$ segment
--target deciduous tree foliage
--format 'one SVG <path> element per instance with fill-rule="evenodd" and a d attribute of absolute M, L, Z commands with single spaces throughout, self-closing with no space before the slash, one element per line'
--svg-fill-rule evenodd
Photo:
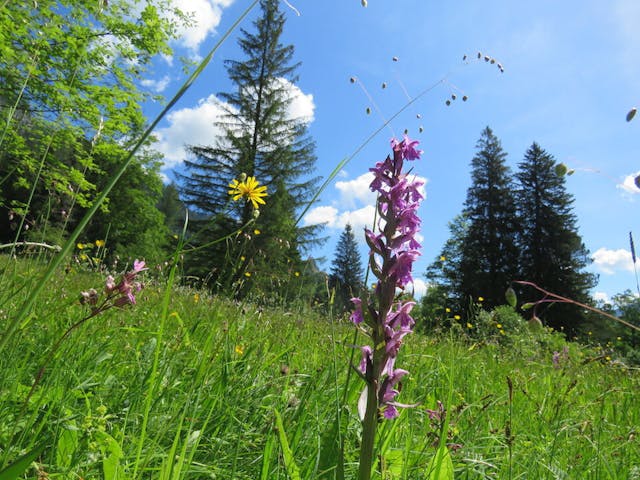
<path fill-rule="evenodd" d="M 316 179 L 309 177 L 315 166 L 314 143 L 307 135 L 306 118 L 291 118 L 288 109 L 292 100 L 290 87 L 298 78 L 294 75 L 299 64 L 292 63 L 294 49 L 292 45 L 283 45 L 280 40 L 285 22 L 277 0 L 262 0 L 262 16 L 254 22 L 254 33 L 244 30 L 238 43 L 245 56 L 243 60 L 229 60 L 225 62 L 229 78 L 236 87 L 236 91 L 219 93 L 220 105 L 225 113 L 219 124 L 225 134 L 218 139 L 202 139 L 201 144 L 189 147 L 193 157 L 184 161 L 188 173 L 180 177 L 182 197 L 189 207 L 207 215 L 207 221 L 194 223 L 194 230 L 204 233 L 191 239 L 197 245 L 230 232 L 249 222 L 255 212 L 249 203 L 229 203 L 229 182 L 243 174 L 254 177 L 267 187 L 266 205 L 260 207 L 260 215 L 252 228 L 261 233 L 248 232 L 225 244 L 220 244 L 199 253 L 189 265 L 191 273 L 202 277 L 208 275 L 221 286 L 232 276 L 232 283 L 242 280 L 244 293 L 253 284 L 260 281 L 270 283 L 281 273 L 300 269 L 301 253 L 316 240 L 317 227 L 298 227 L 295 222 L 298 209 L 313 195 Z M 214 145 L 205 146 L 212 140 Z"/>
<path fill-rule="evenodd" d="M 154 55 L 171 53 L 168 42 L 175 34 L 175 22 L 168 19 L 170 4 L 165 0 L 134 1 L 130 0 L 39 0 L 2 2 L 0 9 L 0 114 L 0 237 L 4 242 L 15 239 L 22 219 L 41 233 L 58 227 L 58 236 L 62 235 L 92 201 L 97 187 L 111 169 L 111 163 L 101 164 L 101 160 L 121 158 L 129 142 L 145 124 L 141 103 L 150 96 L 137 86 Z M 156 170 L 152 163 L 141 157 L 136 171 L 145 179 Z M 128 189 L 119 191 L 119 202 L 126 203 L 126 195 L 138 193 Z M 175 12 L 175 19 L 182 18 L 179 12 Z M 143 210 L 142 215 L 152 214 Z"/>
<path fill-rule="evenodd" d="M 517 237 L 520 255 L 519 264 L 519 274 L 521 279 L 533 282 L 539 286 L 556 294 L 584 303 L 589 303 L 590 299 L 588 292 L 596 283 L 596 276 L 583 270 L 592 262 L 578 232 L 577 219 L 572 210 L 573 198 L 566 190 L 565 176 L 556 174 L 556 163 L 554 158 L 534 142 L 527 151 L 516 175 L 519 185 L 516 192 L 518 215 L 521 220 Z M 551 326 L 557 329 L 563 328 L 570 335 L 575 334 L 584 315 L 574 305 L 556 304 L 547 309 L 543 318 Z"/>

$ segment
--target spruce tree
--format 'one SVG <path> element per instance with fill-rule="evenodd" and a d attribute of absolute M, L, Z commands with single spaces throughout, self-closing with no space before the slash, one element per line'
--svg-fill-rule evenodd
<path fill-rule="evenodd" d="M 246 57 L 242 60 L 227 60 L 225 64 L 230 79 L 236 87 L 235 91 L 218 94 L 225 113 L 219 124 L 225 134 L 211 146 L 197 145 L 189 147 L 193 157 L 184 163 L 188 174 L 181 176 L 183 201 L 192 209 L 205 215 L 206 220 L 194 224 L 195 229 L 201 231 L 201 239 L 193 238 L 195 244 L 204 243 L 233 231 L 251 220 L 254 213 L 250 204 L 229 203 L 229 182 L 243 174 L 254 177 L 267 188 L 266 204 L 260 208 L 260 215 L 249 231 L 233 240 L 201 250 L 191 260 L 191 273 L 198 275 L 206 273 L 220 284 L 227 283 L 232 276 L 235 281 L 242 279 L 245 293 L 260 276 L 267 284 L 283 272 L 283 268 L 299 268 L 301 253 L 317 241 L 317 227 L 299 227 L 295 221 L 298 210 L 313 194 L 317 180 L 308 176 L 315 166 L 315 145 L 307 134 L 306 119 L 289 117 L 288 108 L 292 101 L 289 87 L 298 80 L 295 74 L 298 64 L 292 62 L 294 47 L 280 42 L 285 20 L 277 0 L 261 0 L 262 16 L 254 22 L 255 33 L 244 30 L 238 44 Z"/>
<path fill-rule="evenodd" d="M 351 225 L 347 224 L 341 235 L 337 245 L 334 259 L 332 263 L 331 274 L 329 280 L 330 287 L 335 289 L 335 298 L 334 303 L 337 311 L 342 312 L 350 307 L 350 299 L 359 294 L 363 286 L 363 270 L 356 240 Z"/>
<path fill-rule="evenodd" d="M 566 190 L 564 176 L 556 173 L 556 163 L 554 158 L 534 142 L 527 151 L 516 175 L 519 184 L 516 194 L 517 204 L 521 220 L 519 237 L 520 261 L 520 275 L 522 280 L 530 281 L 551 292 L 585 303 L 589 302 L 588 290 L 595 285 L 597 277 L 583 270 L 590 263 L 589 254 L 582 241 L 577 229 L 577 220 L 572 211 L 573 198 Z M 583 315 L 579 308 L 566 304 L 557 304 L 548 308 L 543 312 L 537 310 L 536 314 L 556 329 L 564 329 L 570 336 L 576 333 Z M 533 295 L 533 292 L 526 292 L 526 296 Z"/>
<path fill-rule="evenodd" d="M 489 127 L 485 127 L 477 144 L 478 151 L 471 161 L 472 173 L 472 184 L 468 190 L 463 212 L 467 225 L 461 248 L 459 272 L 460 278 L 458 297 L 465 303 L 480 297 L 484 297 L 484 305 L 490 308 L 504 303 L 504 292 L 516 275 L 518 256 L 515 240 L 515 236 L 517 232 L 516 213 L 510 169 L 506 164 L 506 154 L 503 150 L 500 142 Z"/>

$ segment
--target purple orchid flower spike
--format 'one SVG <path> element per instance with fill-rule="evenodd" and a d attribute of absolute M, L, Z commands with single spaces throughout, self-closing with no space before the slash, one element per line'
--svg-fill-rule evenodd
<path fill-rule="evenodd" d="M 380 219 L 375 230 L 365 229 L 365 238 L 370 249 L 369 262 L 373 275 L 377 277 L 376 287 L 373 298 L 352 298 L 355 307 L 350 319 L 371 338 L 372 345 L 361 346 L 362 359 L 358 370 L 367 384 L 359 401 L 359 410 L 363 412 L 363 444 L 360 454 L 360 478 L 369 478 L 371 466 L 376 428 L 379 418 L 394 419 L 400 414 L 398 408 L 410 406 L 397 403 L 395 399 L 400 393 L 402 386 L 401 379 L 409 373 L 405 370 L 395 368 L 395 362 L 405 337 L 412 331 L 415 321 L 409 316 L 415 301 L 396 301 L 396 291 L 405 289 L 413 281 L 412 267 L 419 255 L 420 244 L 415 238 L 421 223 L 417 211 L 423 196 L 420 191 L 424 183 L 403 171 L 403 162 L 418 160 L 423 152 L 417 149 L 418 141 L 411 140 L 405 135 L 402 141 L 390 140 L 393 154 L 370 169 L 374 177 L 369 188 L 378 194 L 377 211 Z"/>

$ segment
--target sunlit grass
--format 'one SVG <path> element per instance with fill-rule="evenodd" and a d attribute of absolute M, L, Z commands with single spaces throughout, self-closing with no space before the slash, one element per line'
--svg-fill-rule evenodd
<path fill-rule="evenodd" d="M 149 478 L 262 478 L 288 478 L 274 427 L 274 410 L 280 413 L 293 456 L 303 478 L 339 478 L 339 438 L 343 438 L 345 479 L 355 476 L 360 429 L 356 406 L 362 385 L 357 377 L 346 383 L 353 331 L 349 324 L 336 324 L 307 310 L 268 310 L 251 303 L 236 303 L 183 287 L 173 287 L 162 345 L 156 344 L 166 280 L 149 276 L 134 308 L 112 309 L 88 321 L 61 346 L 28 402 L 24 404 L 37 372 L 54 340 L 87 312 L 79 301 L 79 292 L 104 281 L 100 275 L 74 269 L 46 287 L 26 335 L 19 335 L 0 360 L 0 461 L 5 465 L 43 442 L 47 447 L 23 478 L 34 477 L 37 466 L 52 478 L 98 478 L 112 471 L 115 478 Z M 628 478 L 640 459 L 640 444 L 636 438 L 640 409 L 634 395 L 640 385 L 640 373 L 600 358 L 598 352 L 573 344 L 560 365 L 553 364 L 552 355 L 564 341 L 547 334 L 514 336 L 506 347 L 492 342 L 475 343 L 453 334 L 439 338 L 417 334 L 407 339 L 401 361 L 413 373 L 404 383 L 403 400 L 421 405 L 404 410 L 399 419 L 382 424 L 378 446 L 386 478 L 424 478 L 440 435 L 427 413 L 442 400 L 449 416 L 447 443 L 461 445 L 452 456 L 456 478 L 510 478 L 551 478 Z M 138 443 L 145 414 L 146 396 L 156 348 L 159 352 L 157 383 L 150 405 L 144 445 L 136 465 Z M 12 261 L 2 256 L 2 267 L 14 269 L 2 287 L 38 272 L 38 261 Z M 0 319 L 4 323 L 20 303 L 16 299 L 4 302 Z M 506 428 L 509 419 L 513 441 L 510 462 Z M 513 383 L 511 419 L 507 376 Z"/>

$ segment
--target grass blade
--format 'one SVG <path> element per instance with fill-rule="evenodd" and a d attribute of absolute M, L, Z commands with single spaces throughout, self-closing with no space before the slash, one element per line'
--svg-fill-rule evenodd
<path fill-rule="evenodd" d="M 274 410 L 276 424 L 276 428 L 282 451 L 285 465 L 285 469 L 287 473 L 292 480 L 301 480 L 300 472 L 297 466 L 288 442 L 281 417 L 277 410 Z"/>

